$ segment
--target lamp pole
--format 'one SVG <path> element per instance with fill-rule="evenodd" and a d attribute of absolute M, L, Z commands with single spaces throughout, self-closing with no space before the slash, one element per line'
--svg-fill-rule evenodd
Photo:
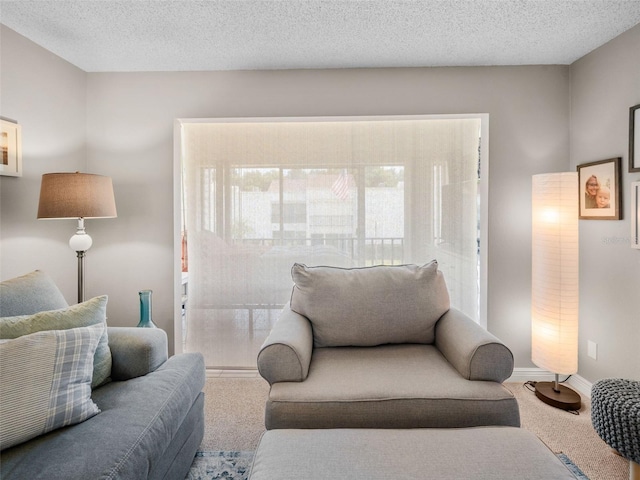
<path fill-rule="evenodd" d="M 77 302 L 81 304 L 84 300 L 84 277 L 83 273 L 84 265 L 85 251 L 77 251 L 78 267 L 78 279 Z"/>
<path fill-rule="evenodd" d="M 92 245 L 92 237 L 86 233 L 84 225 L 84 218 L 78 218 L 77 231 L 71 238 L 69 242 L 70 247 L 77 252 L 78 266 L 78 303 L 84 302 L 84 260 L 86 252 Z"/>

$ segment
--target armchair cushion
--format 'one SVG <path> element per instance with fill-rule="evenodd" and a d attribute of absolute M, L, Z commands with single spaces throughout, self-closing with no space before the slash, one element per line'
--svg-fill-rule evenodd
<path fill-rule="evenodd" d="M 488 425 L 520 426 L 518 403 L 511 392 L 498 382 L 466 381 L 433 345 L 405 344 L 363 348 L 357 347 L 314 348 L 308 378 L 302 382 L 278 382 L 271 386 L 265 413 L 266 429 L 293 428 L 455 428 Z"/>
<path fill-rule="evenodd" d="M 433 344 L 436 321 L 450 308 L 448 291 L 443 277 L 435 260 L 422 266 L 413 265 L 377 266 L 360 268 L 310 267 L 295 263 L 291 271 L 294 282 L 290 305 L 292 310 L 308 318 L 312 324 L 314 347 L 365 346 L 408 343 Z"/>

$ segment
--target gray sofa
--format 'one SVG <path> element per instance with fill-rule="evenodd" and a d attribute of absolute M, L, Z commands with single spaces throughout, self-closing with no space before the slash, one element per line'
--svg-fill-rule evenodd
<path fill-rule="evenodd" d="M 290 302 L 284 309 L 258 354 L 258 370 L 271 386 L 266 406 L 266 429 L 335 428 L 451 428 L 483 426 L 520 426 L 519 409 L 516 399 L 502 384 L 513 372 L 513 354 L 504 344 L 461 312 L 450 307 L 446 285 L 435 261 L 425 265 L 382 266 L 348 269 L 329 267 L 308 267 L 297 264 L 291 269 L 294 285 Z"/>
<path fill-rule="evenodd" d="M 3 480 L 41 479 L 87 480 L 96 479 L 184 479 L 188 471 L 204 434 L 203 393 L 205 370 L 201 354 L 187 353 L 167 358 L 167 336 L 163 330 L 122 327 L 107 327 L 108 349 L 110 353 L 110 378 L 91 392 L 91 398 L 101 412 L 79 423 L 54 430 L 2 451 L 0 457 Z M 64 309 L 66 302 L 47 274 L 37 271 L 0 284 L 0 316 L 13 318 L 17 315 L 31 315 L 44 310 Z"/>

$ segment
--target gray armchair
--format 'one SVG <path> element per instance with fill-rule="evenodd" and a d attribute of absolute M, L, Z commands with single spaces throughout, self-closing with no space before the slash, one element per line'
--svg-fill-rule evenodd
<path fill-rule="evenodd" d="M 292 269 L 294 286 L 290 302 L 284 309 L 258 354 L 258 370 L 271 386 L 266 408 L 265 428 L 419 428 L 468 427 L 486 425 L 520 426 L 518 403 L 513 395 L 502 384 L 513 372 L 512 352 L 500 341 L 461 312 L 449 307 L 449 297 L 444 280 L 434 261 L 425 265 L 382 266 L 348 269 L 329 267 L 311 267 L 295 264 Z"/>

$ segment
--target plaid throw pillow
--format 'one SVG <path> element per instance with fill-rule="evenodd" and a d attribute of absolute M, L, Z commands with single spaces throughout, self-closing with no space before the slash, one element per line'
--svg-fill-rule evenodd
<path fill-rule="evenodd" d="M 44 311 L 29 315 L 0 318 L 0 339 L 13 339 L 39 331 L 48 330 L 58 330 L 82 327 L 98 324 L 106 324 L 106 309 L 108 297 L 106 295 L 96 297 L 82 303 L 56 310 Z M 110 380 L 112 361 L 111 353 L 108 343 L 107 329 L 105 327 L 94 357 L 94 365 L 92 387 L 96 388 L 106 383 Z"/>
<path fill-rule="evenodd" d="M 94 326 L 34 333 L 0 343 L 0 426 L 0 449 L 5 449 L 64 426 L 79 423 L 99 413 L 98 407 L 91 399 L 91 383 L 93 371 L 93 357 L 104 329 L 104 323 Z"/>

